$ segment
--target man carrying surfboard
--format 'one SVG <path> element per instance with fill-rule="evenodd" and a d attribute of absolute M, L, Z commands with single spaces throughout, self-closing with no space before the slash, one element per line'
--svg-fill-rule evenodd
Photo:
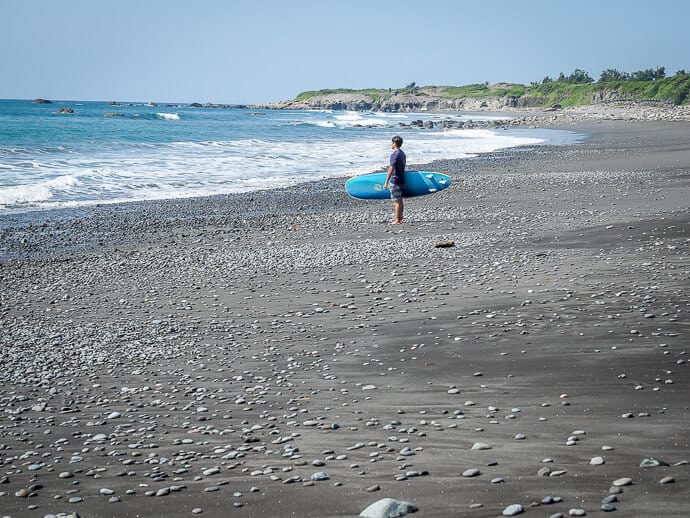
<path fill-rule="evenodd" d="M 403 195 L 404 177 L 406 161 L 406 155 L 401 149 L 404 140 L 401 137 L 396 135 L 392 139 L 392 147 L 393 151 L 390 157 L 390 165 L 387 172 L 387 176 L 383 188 L 390 189 L 391 198 L 394 202 L 394 219 L 392 224 L 401 224 L 403 220 L 403 211 L 404 207 L 403 200 Z"/>

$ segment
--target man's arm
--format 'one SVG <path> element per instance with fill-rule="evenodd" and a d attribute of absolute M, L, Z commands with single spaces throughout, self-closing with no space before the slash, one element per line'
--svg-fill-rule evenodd
<path fill-rule="evenodd" d="M 387 189 L 388 185 L 390 179 L 394 169 L 393 165 L 390 165 L 387 172 L 387 176 L 383 187 L 385 188 L 383 189 Z"/>

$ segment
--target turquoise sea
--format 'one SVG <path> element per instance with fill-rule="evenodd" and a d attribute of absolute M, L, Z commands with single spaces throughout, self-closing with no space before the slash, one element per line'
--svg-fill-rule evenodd
<path fill-rule="evenodd" d="M 176 198 L 249 191 L 291 185 L 302 182 L 332 177 L 344 177 L 378 170 L 387 165 L 391 136 L 401 134 L 409 164 L 424 164 L 436 159 L 460 158 L 511 147 L 546 144 L 566 144 L 577 141 L 582 135 L 561 130 L 505 129 L 407 129 L 399 126 L 418 119 L 429 120 L 437 119 L 480 120 L 501 117 L 487 114 L 375 113 L 332 111 L 284 111 L 195 107 L 175 105 L 135 103 L 111 106 L 108 102 L 55 101 L 50 104 L 35 104 L 30 100 L 0 100 L 0 213 L 138 200 Z M 71 109 L 74 113 L 58 113 L 62 109 Z"/>

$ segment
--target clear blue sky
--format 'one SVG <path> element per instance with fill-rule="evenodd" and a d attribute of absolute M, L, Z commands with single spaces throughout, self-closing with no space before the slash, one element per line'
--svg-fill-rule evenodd
<path fill-rule="evenodd" d="M 690 2 L 675 0 L 644 1 L 640 0 L 489 0 L 413 0 L 383 1 L 371 0 L 0 0 L 0 98 L 35 98 L 93 100 L 252 103 L 292 99 L 301 91 L 325 88 L 396 88 L 416 81 L 417 85 L 455 85 L 506 81 L 526 84 L 582 68 L 596 80 L 606 67 L 628 72 L 665 65 L 667 76 L 690 67 L 687 33 L 690 16 Z"/>

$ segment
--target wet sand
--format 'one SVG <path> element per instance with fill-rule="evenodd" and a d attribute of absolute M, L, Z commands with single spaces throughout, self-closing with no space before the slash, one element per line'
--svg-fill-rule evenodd
<path fill-rule="evenodd" d="M 614 493 L 615 516 L 687 516 L 690 510 L 688 471 L 688 371 L 690 128 L 687 122 L 588 121 L 566 127 L 591 135 L 581 145 L 527 148 L 431 164 L 452 177 L 453 185 L 441 194 L 406 200 L 406 223 L 391 227 L 392 204 L 350 200 L 337 179 L 268 192 L 174 201 L 138 203 L 1 217 L 0 516 L 160 516 L 333 517 L 356 516 L 377 499 L 392 498 L 415 504 L 417 517 L 494 517 L 519 504 L 527 516 L 604 515 L 602 500 Z M 435 244 L 449 241 L 455 246 L 436 249 Z"/>

